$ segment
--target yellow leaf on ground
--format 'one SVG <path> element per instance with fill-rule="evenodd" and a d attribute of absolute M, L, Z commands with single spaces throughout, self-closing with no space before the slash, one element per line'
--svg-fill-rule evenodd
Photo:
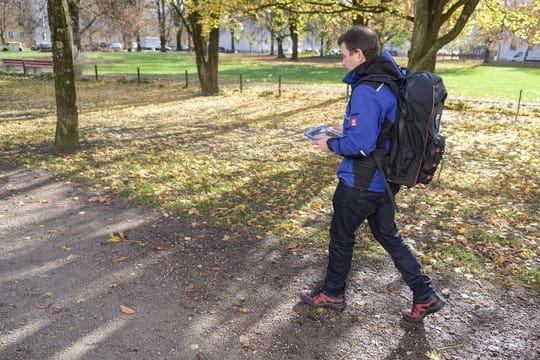
<path fill-rule="evenodd" d="M 124 233 L 121 231 L 117 231 L 119 232 L 109 232 L 109 239 L 108 239 L 104 242 L 108 244 L 115 243 L 116 243 L 124 241 L 125 239 Z"/>

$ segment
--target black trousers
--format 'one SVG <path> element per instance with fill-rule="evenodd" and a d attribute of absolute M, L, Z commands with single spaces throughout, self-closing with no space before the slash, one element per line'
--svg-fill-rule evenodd
<path fill-rule="evenodd" d="M 330 295 L 336 296 L 345 293 L 346 280 L 350 269 L 355 241 L 355 232 L 364 220 L 367 219 L 372 233 L 375 238 L 391 256 L 397 269 L 406 283 L 413 292 L 413 301 L 423 301 L 433 293 L 431 279 L 422 272 L 422 268 L 408 244 L 400 235 L 395 224 L 395 211 L 387 193 L 370 192 L 353 188 L 340 181 L 334 194 L 333 201 L 333 207 L 334 211 L 330 229 L 329 260 L 324 287 L 324 291 Z"/>

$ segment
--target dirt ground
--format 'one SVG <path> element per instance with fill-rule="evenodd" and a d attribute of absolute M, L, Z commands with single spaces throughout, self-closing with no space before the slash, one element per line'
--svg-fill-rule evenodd
<path fill-rule="evenodd" d="M 290 252 L 275 238 L 258 239 L 248 234 L 230 233 L 203 223 L 193 223 L 116 199 L 102 204 L 94 191 L 43 172 L 0 168 L 0 359 L 381 359 L 540 359 L 540 316 L 538 295 L 522 287 L 508 289 L 461 274 L 433 274 L 435 282 L 448 298 L 449 305 L 419 325 L 409 325 L 400 320 L 399 309 L 409 306 L 409 293 L 390 261 L 355 261 L 350 275 L 347 308 L 343 313 L 310 309 L 299 301 L 295 293 L 322 280 L 326 263 L 324 255 Z M 107 243 L 113 231 L 120 242 Z"/>

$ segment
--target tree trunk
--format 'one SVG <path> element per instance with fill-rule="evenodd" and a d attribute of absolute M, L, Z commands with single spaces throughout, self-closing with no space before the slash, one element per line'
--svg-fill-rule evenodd
<path fill-rule="evenodd" d="M 290 16 L 289 21 L 289 27 L 292 45 L 292 51 L 291 60 L 293 61 L 297 61 L 298 59 L 298 38 L 297 21 L 296 16 Z"/>
<path fill-rule="evenodd" d="M 487 44 L 485 49 L 483 57 L 483 64 L 488 64 L 490 63 L 490 59 L 491 53 L 489 44 Z"/>
<path fill-rule="evenodd" d="M 200 13 L 194 12 L 189 17 L 189 21 L 191 25 L 192 31 L 193 44 L 195 51 L 198 74 L 201 90 L 203 95 L 214 95 L 219 93 L 218 74 L 218 54 L 219 28 L 214 28 L 209 32 L 208 44 L 202 33 L 202 25 L 200 21 Z"/>
<path fill-rule="evenodd" d="M 353 25 L 367 26 L 364 15 L 362 11 L 355 11 L 353 15 Z M 351 3 L 354 8 L 361 9 L 363 8 L 362 4 L 363 0 L 352 0 Z"/>
<path fill-rule="evenodd" d="M 424 70 L 431 71 L 435 69 L 437 51 L 457 37 L 474 11 L 479 0 L 462 0 L 454 1 L 448 7 L 449 0 L 415 0 L 414 5 L 414 25 L 409 55 L 408 68 L 412 71 Z M 448 26 L 448 22 L 453 18 L 457 19 L 452 26 Z M 441 29 L 449 28 L 444 34 Z"/>
<path fill-rule="evenodd" d="M 276 36 L 277 46 L 277 53 L 278 51 L 277 58 L 281 59 L 286 58 L 283 47 L 283 37 L 279 36 L 277 38 Z"/>
<path fill-rule="evenodd" d="M 234 30 L 231 30 L 231 53 L 235 53 L 235 34 Z"/>
<path fill-rule="evenodd" d="M 275 38 L 274 33 L 275 32 L 271 31 L 270 36 L 270 56 L 274 56 L 274 46 Z"/>
<path fill-rule="evenodd" d="M 65 152 L 72 152 L 79 148 L 78 119 L 78 113 L 76 103 L 76 93 L 74 81 L 72 44 L 72 36 L 70 20 L 68 8 L 66 0 L 48 0 L 47 10 L 49 15 L 49 23 L 51 34 L 53 49 L 55 93 L 56 97 L 57 117 L 57 122 L 55 140 L 55 146 L 58 151 Z"/>
<path fill-rule="evenodd" d="M 182 41 L 182 34 L 183 30 L 181 26 L 180 26 L 177 31 L 176 34 L 176 41 L 177 51 L 181 51 Z"/>
<path fill-rule="evenodd" d="M 71 19 L 72 30 L 73 36 L 73 40 L 74 44 L 78 51 L 82 50 L 81 42 L 80 25 L 80 0 L 68 0 L 68 6 Z"/>
<path fill-rule="evenodd" d="M 166 49 L 167 37 L 166 24 L 167 20 L 166 7 L 167 5 L 165 0 L 156 1 L 158 21 L 159 34 L 160 42 L 160 51 L 165 53 Z"/>

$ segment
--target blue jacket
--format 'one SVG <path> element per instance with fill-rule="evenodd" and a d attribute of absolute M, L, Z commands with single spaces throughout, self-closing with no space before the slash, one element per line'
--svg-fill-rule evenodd
<path fill-rule="evenodd" d="M 397 110 L 397 99 L 389 85 L 375 82 L 365 82 L 359 83 L 362 77 L 375 74 L 399 77 L 398 68 L 393 59 L 383 56 L 371 58 L 349 73 L 343 78 L 343 82 L 352 86 L 352 91 L 343 121 L 343 137 L 328 140 L 328 145 L 331 151 L 343 158 L 336 175 L 349 186 L 376 192 L 386 192 L 384 181 L 379 171 L 365 167 L 363 160 L 371 155 L 377 147 L 377 141 L 385 121 L 395 122 Z M 368 185 L 361 183 L 360 178 L 363 172 L 364 178 L 368 171 L 368 175 L 371 180 Z M 386 150 L 390 149 L 391 141 L 387 140 L 385 144 Z"/>

